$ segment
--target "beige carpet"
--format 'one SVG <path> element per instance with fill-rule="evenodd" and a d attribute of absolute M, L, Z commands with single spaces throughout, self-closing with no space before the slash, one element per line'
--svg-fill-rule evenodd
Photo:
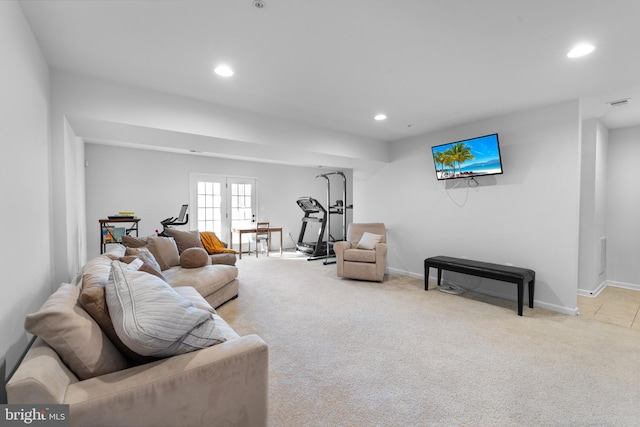
<path fill-rule="evenodd" d="M 338 279 L 335 274 L 335 265 L 323 265 L 322 261 L 309 261 L 294 254 L 242 258 L 238 263 L 240 274 L 240 297 L 217 310 L 241 334 L 257 333 L 268 343 L 270 354 L 270 426 L 640 426 L 640 331 L 583 318 L 568 316 L 525 306 L 523 318 L 516 315 L 516 302 L 494 299 L 486 302 L 436 291 L 423 291 L 421 280 L 400 276 L 387 276 L 383 284 Z"/>

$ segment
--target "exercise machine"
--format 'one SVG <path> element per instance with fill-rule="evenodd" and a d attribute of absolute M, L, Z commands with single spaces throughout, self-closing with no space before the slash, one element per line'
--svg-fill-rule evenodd
<path fill-rule="evenodd" d="M 341 239 L 346 238 L 347 220 L 347 209 L 351 209 L 352 205 L 345 205 L 347 197 L 347 188 L 346 177 L 344 173 L 339 171 L 317 175 L 316 178 L 324 178 L 327 182 L 327 205 L 328 209 L 325 209 L 320 202 L 310 197 L 301 197 L 297 202 L 300 208 L 306 213 L 302 220 L 303 224 L 296 247 L 299 251 L 309 253 L 310 255 L 309 260 L 324 259 L 324 264 L 328 264 L 335 263 L 333 244 L 337 241 L 331 233 L 331 215 L 337 214 L 342 215 L 342 234 Z M 342 193 L 342 200 L 336 200 L 334 205 L 331 205 L 331 185 L 329 175 L 338 175 L 342 177 L 343 190 Z M 311 243 L 303 241 L 308 222 L 319 222 L 320 224 L 317 241 Z"/>
<path fill-rule="evenodd" d="M 178 217 L 170 217 L 165 219 L 161 221 L 161 225 L 163 226 L 163 230 L 161 234 L 162 236 L 167 228 L 172 228 L 180 225 L 184 225 L 188 223 L 188 214 L 187 212 L 188 208 L 188 204 L 183 204 Z"/>
<path fill-rule="evenodd" d="M 345 206 L 347 199 L 347 182 L 345 174 L 339 171 L 329 173 L 317 175 L 316 178 L 324 178 L 327 182 L 327 205 L 329 209 L 329 214 L 327 218 L 327 226 L 328 232 L 326 238 L 326 256 L 323 264 L 331 264 L 336 262 L 335 258 L 330 258 L 336 255 L 331 244 L 337 240 L 331 236 L 331 214 L 337 214 L 342 215 L 342 240 L 346 239 L 347 221 L 347 209 L 352 209 L 353 205 Z M 341 176 L 343 185 L 342 200 L 336 200 L 335 204 L 331 206 L 331 185 L 329 177 L 331 175 L 337 175 Z"/>
<path fill-rule="evenodd" d="M 297 204 L 304 213 L 302 220 L 302 226 L 296 244 L 296 249 L 301 252 L 305 253 L 309 255 L 308 260 L 319 259 L 327 255 L 327 249 L 323 240 L 326 229 L 328 218 L 327 211 L 318 200 L 311 197 L 301 197 L 296 202 Z M 319 227 L 317 239 L 313 241 L 304 241 L 307 228 L 310 223 L 317 223 Z"/>

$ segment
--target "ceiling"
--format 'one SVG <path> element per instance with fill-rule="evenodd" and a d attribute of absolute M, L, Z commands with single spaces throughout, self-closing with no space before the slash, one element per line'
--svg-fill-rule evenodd
<path fill-rule="evenodd" d="M 20 1 L 21 7 L 51 67 L 275 116 L 380 140 L 391 141 L 503 113 L 581 98 L 585 117 L 600 117 L 609 129 L 640 124 L 640 0 L 439 0 L 263 0 L 264 8 L 255 8 L 254 0 L 72 1 Z M 590 41 L 597 49 L 587 57 L 568 59 L 565 55 L 577 42 Z M 235 68 L 235 76 L 225 79 L 213 74 L 214 65 L 224 62 Z M 623 98 L 633 98 L 626 107 L 608 107 L 607 102 Z M 389 119 L 379 122 L 372 118 L 383 111 Z"/>

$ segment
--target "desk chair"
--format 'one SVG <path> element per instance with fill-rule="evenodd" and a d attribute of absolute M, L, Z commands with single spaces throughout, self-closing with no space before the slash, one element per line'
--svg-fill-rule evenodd
<path fill-rule="evenodd" d="M 257 258 L 259 249 L 258 248 L 259 242 L 264 241 L 266 246 L 266 253 L 269 257 L 269 238 L 270 234 L 269 232 L 270 222 L 256 222 L 256 232 L 254 236 L 251 240 L 255 242 L 256 256 Z M 249 252 L 250 254 L 251 243 L 249 245 Z"/>

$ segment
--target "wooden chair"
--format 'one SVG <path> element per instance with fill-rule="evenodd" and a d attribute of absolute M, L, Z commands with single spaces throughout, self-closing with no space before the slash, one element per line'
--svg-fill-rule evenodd
<path fill-rule="evenodd" d="M 269 230 L 270 224 L 269 222 L 256 222 L 256 232 L 254 236 L 251 240 L 255 242 L 256 256 L 258 258 L 259 246 L 259 242 L 264 241 L 266 246 L 266 253 L 269 257 L 269 240 L 270 234 Z M 249 246 L 249 253 L 250 251 L 251 243 Z"/>

